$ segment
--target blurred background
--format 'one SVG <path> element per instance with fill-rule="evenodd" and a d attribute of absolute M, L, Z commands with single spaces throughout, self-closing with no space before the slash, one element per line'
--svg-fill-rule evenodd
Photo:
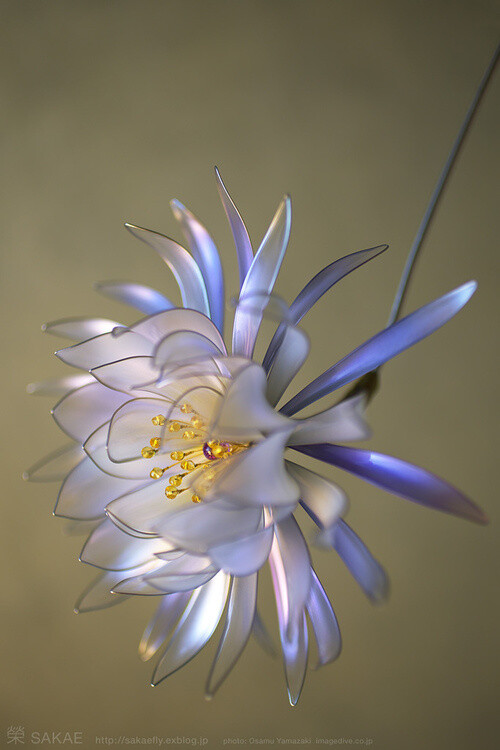
<path fill-rule="evenodd" d="M 390 574 L 392 590 L 388 604 L 372 608 L 333 553 L 315 552 L 318 572 L 331 596 L 341 624 L 345 646 L 339 661 L 318 672 L 310 671 L 299 706 L 288 706 L 280 660 L 272 660 L 252 641 L 234 672 L 211 703 L 203 700 L 203 684 L 216 644 L 156 689 L 149 687 L 152 666 L 137 659 L 137 643 L 154 605 L 141 597 L 102 612 L 74 616 L 72 606 L 94 571 L 76 561 L 83 541 L 64 533 L 62 521 L 50 517 L 58 488 L 21 482 L 22 470 L 65 441 L 49 416 L 50 402 L 25 395 L 25 383 L 64 373 L 64 367 L 51 353 L 65 343 L 40 333 L 42 322 L 72 315 L 97 315 L 133 322 L 133 314 L 92 291 L 93 281 L 117 278 L 151 284 L 176 297 L 174 282 L 157 256 L 122 229 L 126 220 L 181 238 L 167 203 L 177 196 L 207 224 L 223 254 L 229 294 L 237 291 L 236 262 L 212 172 L 217 163 L 257 245 L 284 191 L 293 195 L 294 221 L 288 256 L 279 278 L 278 292 L 290 301 L 309 277 L 337 256 L 385 242 L 390 250 L 342 282 L 303 321 L 312 342 L 312 356 L 297 381 L 297 388 L 384 326 L 409 245 L 458 127 L 499 36 L 499 5 L 492 0 L 339 0 L 281 0 L 47 1 L 3 0 L 0 54 L 2 157 L 2 379 L 4 432 L 1 505 L 2 607 L 0 730 L 5 743 L 9 726 L 23 726 L 27 732 L 83 732 L 85 746 L 93 747 L 100 736 L 207 737 L 214 748 L 233 738 L 356 740 L 369 738 L 376 748 L 484 748 L 498 741 L 499 660 L 498 614 L 499 531 L 497 517 L 498 150 L 500 74 L 492 83 L 447 192 L 413 281 L 408 311 L 474 277 L 480 291 L 449 325 L 384 367 L 381 391 L 368 412 L 375 434 L 369 445 L 423 466 L 449 479 L 483 506 L 493 522 L 486 529 L 404 502 L 350 477 L 337 477 L 352 497 L 349 520 Z M 265 585 L 263 612 L 275 632 L 274 604 Z"/>

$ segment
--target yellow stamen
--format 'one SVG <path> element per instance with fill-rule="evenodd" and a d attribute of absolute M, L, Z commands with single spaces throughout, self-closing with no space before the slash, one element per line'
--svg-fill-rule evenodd
<path fill-rule="evenodd" d="M 173 421 L 175 422 L 170 422 L 168 429 L 171 432 L 175 432 L 180 430 L 181 428 L 181 424 L 180 426 L 179 422 Z"/>
<path fill-rule="evenodd" d="M 171 487 L 167 487 L 165 490 L 165 494 L 168 499 L 175 499 L 179 493 L 175 488 Z"/>
<path fill-rule="evenodd" d="M 192 496 L 192 502 L 196 503 L 200 503 L 201 501 L 200 497 L 198 495 L 194 494 Z"/>
<path fill-rule="evenodd" d="M 170 453 L 170 455 L 171 459 L 175 461 L 181 461 L 184 457 L 184 452 L 180 451 L 174 451 Z"/>
<path fill-rule="evenodd" d="M 158 415 L 154 417 L 151 419 L 153 425 L 158 426 L 163 426 L 165 422 L 165 417 L 162 415 Z"/>
<path fill-rule="evenodd" d="M 188 471 L 192 471 L 195 469 L 195 465 L 193 461 L 189 460 L 184 460 L 186 461 L 182 461 L 181 466 L 182 469 Z"/>
<path fill-rule="evenodd" d="M 150 439 L 150 444 L 152 448 L 157 449 L 160 447 L 161 441 L 159 437 L 154 437 Z"/>
<path fill-rule="evenodd" d="M 181 412 L 186 414 L 191 412 L 192 410 L 191 406 L 187 403 L 183 403 L 180 408 Z"/>
<path fill-rule="evenodd" d="M 143 448 L 142 447 L 141 453 L 143 457 L 147 459 L 151 458 L 156 454 L 156 450 L 151 447 L 147 446 Z"/>
<path fill-rule="evenodd" d="M 190 440 L 194 439 L 195 435 L 195 432 L 192 430 L 187 429 L 183 434 L 183 439 Z"/>
<path fill-rule="evenodd" d="M 150 477 L 155 480 L 161 478 L 165 470 L 159 467 L 155 467 L 151 470 L 150 475 Z"/>
<path fill-rule="evenodd" d="M 169 478 L 169 484 L 175 487 L 179 486 L 182 482 L 182 475 L 175 475 Z"/>

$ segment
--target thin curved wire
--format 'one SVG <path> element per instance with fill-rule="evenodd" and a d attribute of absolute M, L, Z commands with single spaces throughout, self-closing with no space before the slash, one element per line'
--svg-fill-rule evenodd
<path fill-rule="evenodd" d="M 419 253 L 421 249 L 452 170 L 455 164 L 473 120 L 499 59 L 500 49 L 500 44 L 496 49 L 482 78 L 467 112 L 438 180 L 411 247 L 399 284 L 393 303 L 387 325 L 391 325 L 399 319 L 409 286 L 409 282 Z"/>

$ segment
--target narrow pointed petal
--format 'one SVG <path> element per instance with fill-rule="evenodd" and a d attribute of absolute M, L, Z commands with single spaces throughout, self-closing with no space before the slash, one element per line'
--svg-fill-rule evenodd
<path fill-rule="evenodd" d="M 211 318 L 219 330 L 223 332 L 225 297 L 223 271 L 218 251 L 213 239 L 200 221 L 178 200 L 171 200 L 171 207 L 175 217 L 180 223 L 192 254 L 203 276 L 208 296 Z"/>
<path fill-rule="evenodd" d="M 327 595 L 314 570 L 312 570 L 312 574 L 310 594 L 307 604 L 307 609 L 313 629 L 317 645 L 319 661 L 319 666 L 322 666 L 335 660 L 340 655 L 342 644 L 340 631 L 336 617 L 333 608 Z"/>
<path fill-rule="evenodd" d="M 205 691 L 207 699 L 213 697 L 236 663 L 247 644 L 252 628 L 256 607 L 258 574 L 253 574 L 248 576 L 234 578 L 232 581 L 224 630 L 208 677 Z"/>
<path fill-rule="evenodd" d="M 295 450 L 341 468 L 362 478 L 388 492 L 412 501 L 462 518 L 480 523 L 487 523 L 487 519 L 482 510 L 454 487 L 435 475 L 423 469 L 396 458 L 368 450 L 328 444 L 320 444 L 308 446 L 292 446 Z"/>
<path fill-rule="evenodd" d="M 381 245 L 369 249 L 356 252 L 343 257 L 331 263 L 314 276 L 295 298 L 290 307 L 290 323 L 296 326 L 304 316 L 331 287 L 351 272 L 388 249 L 388 245 Z M 282 346 L 285 329 L 282 325 L 273 338 L 264 357 L 263 366 L 266 371 L 270 368 L 278 350 Z"/>
<path fill-rule="evenodd" d="M 275 540 L 269 558 L 277 602 L 281 608 L 278 613 L 281 627 L 288 641 L 294 639 L 307 601 L 309 597 L 311 577 L 311 564 L 308 548 L 296 520 L 292 516 L 275 525 Z"/>
<path fill-rule="evenodd" d="M 110 362 L 141 355 L 146 356 L 152 354 L 153 345 L 147 339 L 124 327 L 112 329 L 113 331 L 57 351 L 56 356 L 67 364 L 87 371 Z"/>
<path fill-rule="evenodd" d="M 47 333 L 72 340 L 77 341 L 83 341 L 112 331 L 115 328 L 123 325 L 110 319 L 97 318 L 74 317 L 53 321 L 42 325 L 42 330 Z"/>
<path fill-rule="evenodd" d="M 117 582 L 123 578 L 123 572 L 107 572 L 99 574 L 83 592 L 75 604 L 74 611 L 77 614 L 104 609 L 122 603 L 129 598 L 124 595 L 110 593 Z"/>
<path fill-rule="evenodd" d="M 210 638 L 217 627 L 225 606 L 228 590 L 228 578 L 222 571 L 193 594 L 186 609 L 177 626 L 166 649 L 155 670 L 152 681 L 155 685 L 177 670 L 193 658 L 203 647 Z"/>
<path fill-rule="evenodd" d="M 298 483 L 300 490 L 301 503 L 315 522 L 323 528 L 329 528 L 346 512 L 348 505 L 348 498 L 341 488 L 325 478 L 297 464 L 286 460 L 286 469 Z"/>
<path fill-rule="evenodd" d="M 147 661 L 154 656 L 170 636 L 183 613 L 189 601 L 191 594 L 190 592 L 179 592 L 163 596 L 157 610 L 145 630 L 141 639 L 139 647 L 139 656 L 143 661 Z"/>
<path fill-rule="evenodd" d="M 52 410 L 52 415 L 58 426 L 72 438 L 80 442 L 85 441 L 95 429 L 110 419 L 115 410 L 125 402 L 127 397 L 120 392 L 110 390 L 101 384 L 93 382 L 64 396 Z"/>
<path fill-rule="evenodd" d="M 345 521 L 341 520 L 334 526 L 321 533 L 322 546 L 330 545 L 335 549 L 353 577 L 373 603 L 381 603 L 387 598 L 389 591 L 389 581 L 383 568 L 373 556 L 366 546 Z"/>
<path fill-rule="evenodd" d="M 270 525 L 249 536 L 242 536 L 235 541 L 212 547 L 208 551 L 209 556 L 218 567 L 226 572 L 236 576 L 248 576 L 258 571 L 267 560 L 271 549 L 274 533 L 274 526 Z"/>
<path fill-rule="evenodd" d="M 232 348 L 233 354 L 245 356 L 251 358 L 260 324 L 261 316 L 257 315 L 245 305 L 245 299 L 250 300 L 256 294 L 270 294 L 273 288 L 285 253 L 289 238 L 291 226 L 291 200 L 286 196 L 281 202 L 248 272 L 240 294 L 240 303 L 236 310 L 233 331 L 233 343 Z"/>
<path fill-rule="evenodd" d="M 476 282 L 469 282 L 426 305 L 377 334 L 349 354 L 310 383 L 290 400 L 280 411 L 289 416 L 294 414 L 317 400 L 357 378 L 379 367 L 390 359 L 432 333 L 452 318 L 468 301 L 476 289 Z"/>
<path fill-rule="evenodd" d="M 310 344 L 308 336 L 300 329 L 289 325 L 284 332 L 283 341 L 277 352 L 268 375 L 267 394 L 269 402 L 273 405 L 277 404 L 291 382 L 306 360 L 310 349 Z"/>
<path fill-rule="evenodd" d="M 23 473 L 23 479 L 34 482 L 42 482 L 61 481 L 84 457 L 84 453 L 81 445 L 72 443 L 49 454 L 35 464 Z"/>
<path fill-rule="evenodd" d="M 162 234 L 126 223 L 126 228 L 136 237 L 144 242 L 157 251 L 174 275 L 180 290 L 183 307 L 190 308 L 197 310 L 210 317 L 210 311 L 206 287 L 200 269 L 195 261 L 187 251 L 180 245 Z"/>
<path fill-rule="evenodd" d="M 173 303 L 158 291 L 147 286 L 129 282 L 109 281 L 95 283 L 94 287 L 97 291 L 107 297 L 130 306 L 148 315 L 154 314 L 168 310 L 174 307 Z"/>
<path fill-rule="evenodd" d="M 86 374 L 77 374 L 64 377 L 29 383 L 26 389 L 28 394 L 32 395 L 51 396 L 61 397 L 72 391 L 82 387 L 94 381 L 93 375 L 84 373 Z"/>
<path fill-rule="evenodd" d="M 236 247 L 240 278 L 240 288 L 242 287 L 253 260 L 253 250 L 247 229 L 237 208 L 230 196 L 227 190 L 217 167 L 215 167 L 215 171 L 218 189 L 223 206 L 230 225 Z"/>

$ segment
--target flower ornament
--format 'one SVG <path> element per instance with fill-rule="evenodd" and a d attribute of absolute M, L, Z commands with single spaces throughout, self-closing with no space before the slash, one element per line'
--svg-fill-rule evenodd
<path fill-rule="evenodd" d="M 235 242 L 241 286 L 235 309 L 231 345 L 224 343 L 225 292 L 218 249 L 204 226 L 178 201 L 171 203 L 190 250 L 158 233 L 127 224 L 128 231 L 157 251 L 179 283 L 182 306 L 176 306 L 158 291 L 134 283 L 108 282 L 97 285 L 100 293 L 138 309 L 144 316 L 131 326 L 99 318 L 71 318 L 47 324 L 44 330 L 77 342 L 56 352 L 60 360 L 78 371 L 56 381 L 31 384 L 30 391 L 61 396 L 53 411 L 54 420 L 73 442 L 26 472 L 31 480 L 63 479 L 54 514 L 93 526 L 80 558 L 101 572 L 80 599 L 75 610 L 83 612 L 115 605 L 134 595 L 156 596 L 160 604 L 141 641 L 139 651 L 144 661 L 159 653 L 152 684 L 156 684 L 185 664 L 205 646 L 221 622 L 220 642 L 205 688 L 211 697 L 236 663 L 252 632 L 264 645 L 269 637 L 256 607 L 259 572 L 270 563 L 290 703 L 297 703 L 306 673 L 309 637 L 316 640 L 319 665 L 334 661 L 341 649 L 340 631 L 331 603 L 315 572 L 307 544 L 295 516 L 301 507 L 318 526 L 317 544 L 334 549 L 371 600 L 380 601 L 387 592 L 386 574 L 344 519 L 348 501 L 340 486 L 300 464 L 303 454 L 345 470 L 406 499 L 477 522 L 486 521 L 480 509 L 444 480 L 397 458 L 343 444 L 368 438 L 364 412 L 368 397 L 366 381 L 382 364 L 442 326 L 466 304 L 477 286 L 471 281 L 390 325 L 337 362 L 282 405 L 282 397 L 309 354 L 309 341 L 298 324 L 320 297 L 347 274 L 384 252 L 385 245 L 350 254 L 329 264 L 305 286 L 288 308 L 273 292 L 291 232 L 291 201 L 284 197 L 255 255 L 243 220 L 216 171 L 219 191 Z M 302 410 L 351 382 L 357 384 L 333 406 L 301 418 Z M 256 344 L 264 335 L 263 319 L 273 322 L 273 333 L 261 358 Z"/>

